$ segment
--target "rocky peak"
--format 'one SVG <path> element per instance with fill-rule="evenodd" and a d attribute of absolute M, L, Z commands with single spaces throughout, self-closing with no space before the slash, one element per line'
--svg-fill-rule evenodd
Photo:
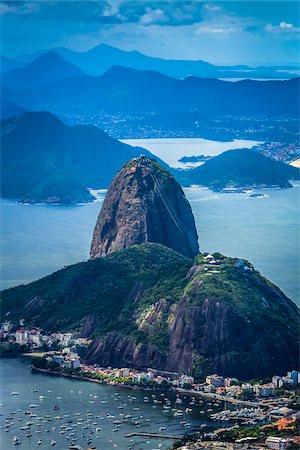
<path fill-rule="evenodd" d="M 109 188 L 97 221 L 94 231 L 90 253 L 91 258 L 102 256 L 121 249 L 146 242 L 156 242 L 171 248 L 188 257 L 193 257 L 199 252 L 198 237 L 191 208 L 182 189 L 171 174 L 154 160 L 142 155 L 138 158 L 134 158 L 124 165 L 114 178 Z"/>

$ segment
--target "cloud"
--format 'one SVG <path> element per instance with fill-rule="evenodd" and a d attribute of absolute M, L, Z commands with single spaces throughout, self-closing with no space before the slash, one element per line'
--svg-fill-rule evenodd
<path fill-rule="evenodd" d="M 0 5 L 0 13 L 3 15 L 11 14 L 20 15 L 27 15 L 31 13 L 38 13 L 37 18 L 44 20 L 70 21 L 111 24 L 122 23 L 131 23 L 140 24 L 146 26 L 157 24 L 158 25 L 166 24 L 172 26 L 179 26 L 190 25 L 200 22 L 202 19 L 204 3 L 196 0 L 182 0 L 178 1 L 170 0 L 145 0 L 141 1 L 131 0 L 72 0 L 66 1 L 51 0 L 47 1 L 2 1 Z"/>
<path fill-rule="evenodd" d="M 203 6 L 204 9 L 210 11 L 214 12 L 221 11 L 222 11 L 222 10 L 221 6 L 211 4 L 207 3 L 206 2 Z"/>
<path fill-rule="evenodd" d="M 206 19 L 200 24 L 198 26 L 195 32 L 198 35 L 203 35 L 207 34 L 214 35 L 228 34 L 236 33 L 247 32 L 251 25 L 253 28 L 252 19 L 248 18 L 243 18 L 236 16 L 232 14 L 222 14 L 215 14 Z"/>
<path fill-rule="evenodd" d="M 299 33 L 300 31 L 300 27 L 295 27 L 293 24 L 282 21 L 279 25 L 275 26 L 271 25 L 273 24 L 268 24 L 265 26 L 265 30 L 268 32 L 273 33 Z"/>
<path fill-rule="evenodd" d="M 24 16 L 31 14 L 39 10 L 39 2 L 35 2 L 9 1 L 2 1 L 0 4 L 0 15 L 2 16 L 8 14 L 15 14 L 19 15 Z"/>
<path fill-rule="evenodd" d="M 159 8 L 154 10 L 150 8 L 147 8 L 145 14 L 141 16 L 140 20 L 140 24 L 144 25 L 161 24 L 167 23 L 169 19 L 162 9 Z"/>

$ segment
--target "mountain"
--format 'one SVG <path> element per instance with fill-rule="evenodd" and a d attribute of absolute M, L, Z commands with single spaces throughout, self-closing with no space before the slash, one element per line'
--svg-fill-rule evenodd
<path fill-rule="evenodd" d="M 0 99 L 1 105 L 0 116 L 1 120 L 9 118 L 9 117 L 18 116 L 22 115 L 25 111 L 25 109 L 19 105 L 2 97 Z"/>
<path fill-rule="evenodd" d="M 166 75 L 177 78 L 183 78 L 191 76 L 214 78 L 243 78 L 247 77 L 252 78 L 293 78 L 295 69 L 299 70 L 299 66 L 285 66 L 257 67 L 255 68 L 243 65 L 229 66 L 217 66 L 201 60 L 174 60 L 164 59 L 148 56 L 137 51 L 125 51 L 103 43 L 85 52 L 77 52 L 62 47 L 52 49 L 73 64 L 79 67 L 85 72 L 91 75 L 101 75 L 113 65 L 120 65 L 141 70 L 150 70 L 160 72 Z M 41 50 L 29 55 L 22 55 L 18 59 L 28 62 L 46 52 L 48 50 Z"/>
<path fill-rule="evenodd" d="M 36 90 L 28 90 L 8 92 L 2 87 L 3 94 L 6 98 L 32 110 L 48 109 L 54 113 L 57 109 L 67 116 L 77 111 L 81 117 L 85 115 L 89 117 L 94 112 L 102 111 L 109 113 L 139 114 L 198 111 L 204 116 L 223 116 L 264 115 L 271 117 L 286 114 L 299 116 L 299 106 L 295 100 L 299 95 L 299 78 L 283 81 L 259 81 L 245 80 L 234 83 L 215 79 L 207 79 L 192 77 L 180 80 L 166 76 L 157 72 L 147 71 L 139 71 L 115 65 L 100 77 L 83 76 L 66 79 L 55 82 Z"/>
<path fill-rule="evenodd" d="M 55 81 L 67 78 L 83 76 L 85 73 L 66 60 L 56 52 L 49 52 L 44 54 L 43 54 L 24 67 L 6 72 L 7 73 L 2 74 L 2 82 L 11 88 L 19 90 L 24 89 L 36 89 Z"/>
<path fill-rule="evenodd" d="M 283 374 L 298 364 L 298 338 L 299 310 L 278 288 L 264 278 L 247 262 L 214 254 L 214 263 L 200 254 L 193 261 L 160 244 L 144 243 L 105 256 L 70 266 L 35 282 L 6 290 L 1 293 L 1 307 L 2 321 L 6 318 L 15 322 L 24 317 L 26 322 L 49 331 L 78 330 L 78 335 L 94 339 L 85 356 L 86 362 L 115 367 L 153 368 L 192 374 L 201 380 L 207 374 L 216 372 L 225 376 L 235 376 L 242 379 L 267 377 L 275 373 Z"/>
<path fill-rule="evenodd" d="M 152 159 L 141 156 L 130 161 L 122 168 L 114 178 L 109 188 L 96 224 L 90 251 L 91 258 L 103 256 L 115 251 L 137 244 L 148 242 L 156 242 L 171 248 L 188 257 L 194 257 L 199 251 L 198 238 L 194 220 L 190 206 L 180 186 L 169 172 Z"/>
<path fill-rule="evenodd" d="M 18 69 L 24 66 L 24 63 L 21 62 L 11 58 L 0 55 L 0 69 L 1 73 L 6 72 L 12 70 Z"/>
<path fill-rule="evenodd" d="M 71 127 L 66 125 L 53 115 L 47 112 L 27 112 L 21 116 L 1 121 L 1 195 L 5 197 L 19 199 L 23 201 L 38 202 L 42 201 L 51 202 L 75 203 L 89 200 L 93 198 L 86 188 L 104 188 L 108 186 L 119 167 L 129 159 L 138 156 L 142 153 L 152 156 L 149 151 L 124 144 L 112 138 L 98 128 L 91 126 L 77 126 Z"/>
<path fill-rule="evenodd" d="M 300 170 L 287 164 L 266 157 L 260 153 L 250 149 L 241 149 L 237 150 L 229 150 L 209 160 L 202 165 L 184 172 L 179 172 L 178 177 L 183 184 L 199 184 L 218 191 L 224 189 L 233 188 L 237 189 L 250 188 L 261 188 L 272 187 L 287 188 L 292 186 L 289 180 L 296 179 L 300 180 Z"/>

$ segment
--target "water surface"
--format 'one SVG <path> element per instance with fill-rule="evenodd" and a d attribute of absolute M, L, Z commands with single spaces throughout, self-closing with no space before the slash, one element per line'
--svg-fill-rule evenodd
<path fill-rule="evenodd" d="M 230 142 L 224 142 L 209 140 L 201 138 L 161 138 L 157 139 L 135 139 L 121 140 L 129 145 L 142 147 L 150 151 L 155 155 L 160 158 L 172 167 L 179 167 L 184 168 L 188 166 L 196 166 L 203 163 L 191 163 L 185 164 L 178 161 L 182 156 L 195 156 L 204 155 L 215 156 L 227 150 L 233 149 L 250 148 L 261 143 L 261 142 L 249 140 L 234 140 Z"/>
<path fill-rule="evenodd" d="M 181 395 L 182 405 L 175 405 L 176 394 L 135 390 L 98 384 L 52 375 L 32 373 L 27 358 L 1 360 L 0 381 L 1 404 L 0 409 L 0 440 L 2 450 L 9 450 L 15 448 L 48 450 L 52 448 L 59 450 L 68 449 L 73 437 L 77 437 L 76 444 L 81 445 L 84 450 L 88 447 L 87 438 L 92 437 L 92 445 L 99 449 L 166 450 L 172 444 L 172 440 L 153 439 L 142 437 L 127 438 L 125 434 L 134 432 L 161 433 L 178 436 L 183 436 L 185 432 L 200 430 L 207 425 L 217 428 L 223 424 L 209 420 L 210 413 L 223 409 L 223 402 L 219 406 L 197 400 L 194 404 L 190 405 L 191 397 Z M 163 413 L 166 403 L 165 399 L 169 399 L 173 409 L 185 411 L 188 406 L 191 410 L 179 416 L 174 415 L 175 410 Z M 30 427 L 31 437 L 26 437 L 27 430 L 19 429 L 29 421 L 33 423 Z M 16 447 L 12 444 L 14 436 L 20 437 L 22 445 Z M 6 433 L 4 426 L 6 419 L 12 424 Z M 52 439 L 57 442 L 53 448 L 50 443 Z M 30 412 L 36 416 L 29 417 L 25 411 Z M 29 404 L 36 404 L 36 408 L 29 408 Z M 42 439 L 42 445 L 37 445 L 38 439 Z M 183 421 L 191 425 L 184 427 Z M 18 395 L 11 395 L 11 392 L 18 392 Z M 234 408 L 230 403 L 227 408 Z M 163 425 L 165 430 L 158 430 Z M 60 407 L 56 411 L 53 407 Z"/>
<path fill-rule="evenodd" d="M 276 190 L 269 189 L 263 190 L 264 198 L 251 198 L 249 194 L 219 194 L 203 188 L 192 188 L 184 190 L 192 206 L 199 237 L 201 251 L 220 251 L 226 255 L 249 259 L 260 272 L 274 282 L 291 298 L 299 304 L 299 269 L 300 241 L 299 230 L 300 222 L 299 207 L 300 183 L 294 189 Z M 89 259 L 89 248 L 93 231 L 104 196 L 102 193 L 100 201 L 74 207 L 38 205 L 25 205 L 2 199 L 0 201 L 2 221 L 1 231 L 2 237 L 1 254 L 2 252 L 1 278 L 2 288 L 28 282 L 49 274 L 63 266 Z"/>

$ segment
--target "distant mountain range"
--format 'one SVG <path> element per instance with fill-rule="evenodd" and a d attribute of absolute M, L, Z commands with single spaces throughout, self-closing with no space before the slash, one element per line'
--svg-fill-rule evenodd
<path fill-rule="evenodd" d="M 201 60 L 196 61 L 192 60 L 169 60 L 147 56 L 137 51 L 125 51 L 106 44 L 101 44 L 85 52 L 76 52 L 66 48 L 61 47 L 52 49 L 68 61 L 81 69 L 91 75 L 101 75 L 113 65 L 120 65 L 141 70 L 153 70 L 175 78 L 183 78 L 191 76 L 214 78 L 274 78 L 287 79 L 295 76 L 295 71 L 300 70 L 300 66 L 274 66 L 266 67 L 260 66 L 254 68 L 246 65 L 224 66 L 217 66 Z M 41 50 L 30 54 L 20 55 L 17 59 L 25 63 L 31 62 L 37 57 L 49 51 L 50 50 Z"/>
<path fill-rule="evenodd" d="M 187 185 L 196 184 L 206 186 L 213 190 L 218 191 L 232 189 L 263 188 L 267 187 L 288 188 L 293 186 L 288 180 L 300 179 L 300 170 L 290 165 L 268 158 L 261 154 L 251 149 L 239 149 L 226 151 L 206 162 L 202 165 L 186 171 L 177 172 L 177 177 L 183 185 Z"/>
<path fill-rule="evenodd" d="M 198 111 L 205 116 L 223 116 L 260 115 L 273 116 L 286 114 L 293 115 L 299 115 L 299 105 L 295 99 L 299 97 L 299 78 L 283 81 L 257 81 L 245 80 L 234 83 L 215 79 L 209 79 L 190 77 L 180 80 L 152 71 L 140 71 L 120 66 L 114 66 L 98 78 L 86 75 L 58 80 L 38 89 L 14 90 L 3 85 L 1 89 L 2 97 L 15 103 L 29 110 L 46 110 L 67 116 L 77 110 L 82 115 L 88 115 L 95 111 L 103 111 L 109 113 L 139 114 Z M 39 70 L 43 71 L 53 59 L 53 54 L 44 55 L 43 65 L 37 59 L 33 65 L 39 64 Z M 39 74 L 40 83 L 44 82 L 48 75 Z M 27 66 L 18 73 L 29 70 Z"/>
<path fill-rule="evenodd" d="M 70 127 L 66 125 L 53 115 L 47 112 L 27 112 L 20 117 L 5 120 L 1 122 L 2 133 L 1 138 L 1 196 L 16 199 L 26 202 L 76 203 L 94 200 L 87 188 L 102 188 L 108 186 L 117 170 L 129 159 L 138 156 L 142 153 L 153 156 L 146 150 L 124 144 L 110 137 L 104 131 L 92 126 L 80 126 Z"/>
<path fill-rule="evenodd" d="M 1 120 L 15 116 L 19 116 L 23 114 L 26 110 L 24 108 L 11 101 L 1 97 L 0 100 L 0 118 Z"/>
<path fill-rule="evenodd" d="M 24 66 L 25 64 L 26 63 L 22 62 L 15 60 L 16 59 L 6 57 L 2 55 L 0 55 L 0 69 L 1 73 L 3 73 L 12 70 L 18 69 Z"/>
<path fill-rule="evenodd" d="M 6 72 L 1 75 L 2 82 L 8 87 L 19 90 L 22 89 L 36 89 L 56 81 L 72 77 L 79 77 L 85 75 L 83 71 L 67 61 L 56 52 L 49 52 L 44 54 L 43 54 L 24 67 Z"/>

